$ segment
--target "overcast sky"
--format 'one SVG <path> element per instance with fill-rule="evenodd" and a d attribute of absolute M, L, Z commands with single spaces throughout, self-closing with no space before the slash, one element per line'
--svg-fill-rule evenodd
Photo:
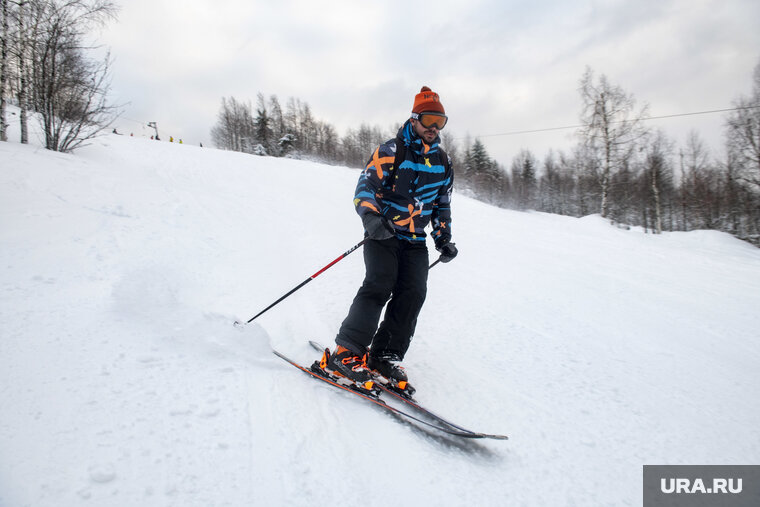
<path fill-rule="evenodd" d="M 222 96 L 251 101 L 255 105 L 257 92 L 278 96 L 283 107 L 290 96 L 307 102 L 317 118 L 335 125 L 341 135 L 363 122 L 389 129 L 408 118 L 415 93 L 425 84 L 438 92 L 450 118 L 447 128 L 458 137 L 481 137 L 492 157 L 507 166 L 522 147 L 530 149 L 541 158 L 549 148 L 567 150 L 574 143 L 573 130 L 502 136 L 493 134 L 576 125 L 581 108 L 577 86 L 586 66 L 635 96 L 640 106 L 648 102 L 651 116 L 657 116 L 729 108 L 738 96 L 750 93 L 752 72 L 760 60 L 760 0 L 605 0 L 591 1 L 537 0 L 521 2 L 498 0 L 431 1 L 291 0 L 120 0 L 119 17 L 98 36 L 114 57 L 112 99 L 126 104 L 119 131 L 151 135 L 144 122 L 157 121 L 162 138 L 181 138 L 187 143 L 208 145 Z M 651 121 L 681 146 L 690 128 L 695 129 L 719 156 L 722 151 L 723 113 Z"/>

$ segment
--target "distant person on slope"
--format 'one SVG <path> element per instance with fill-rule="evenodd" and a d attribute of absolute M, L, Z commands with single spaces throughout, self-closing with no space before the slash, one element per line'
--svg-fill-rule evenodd
<path fill-rule="evenodd" d="M 424 228 L 432 222 L 432 237 L 442 262 L 447 262 L 457 256 L 457 249 L 451 241 L 451 220 L 450 203 L 453 179 L 450 159 L 440 147 L 439 132 L 448 122 L 438 94 L 423 86 L 420 93 L 415 96 L 411 116 L 399 130 L 397 136 L 378 147 L 373 153 L 359 179 L 353 203 L 363 223 L 367 240 L 364 245 L 365 278 L 336 337 L 337 348 L 331 353 L 327 350 L 321 362 L 327 369 L 361 385 L 373 379 L 406 389 L 408 376 L 400 365 L 409 347 L 426 294 L 429 261 Z M 384 320 L 378 327 L 379 318 L 387 302 Z"/>

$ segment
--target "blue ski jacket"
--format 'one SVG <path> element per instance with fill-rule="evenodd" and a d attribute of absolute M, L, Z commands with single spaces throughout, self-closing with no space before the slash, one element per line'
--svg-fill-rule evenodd
<path fill-rule="evenodd" d="M 451 240 L 451 211 L 450 207 L 453 179 L 450 159 L 439 146 L 440 137 L 429 146 L 415 133 L 409 119 L 398 132 L 397 137 L 386 142 L 376 149 L 359 178 L 354 197 L 354 205 L 358 214 L 375 213 L 382 215 L 392 222 L 397 237 L 409 241 L 425 241 L 426 235 L 423 229 L 432 222 L 432 237 L 437 247 Z M 402 156 L 396 168 L 397 150 Z"/>

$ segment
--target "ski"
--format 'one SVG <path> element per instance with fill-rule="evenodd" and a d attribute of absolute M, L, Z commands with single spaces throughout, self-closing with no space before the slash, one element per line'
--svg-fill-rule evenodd
<path fill-rule="evenodd" d="M 278 357 L 314 378 L 346 392 L 351 393 L 387 411 L 402 417 L 409 419 L 433 429 L 458 437 L 473 439 L 495 438 L 489 435 L 466 431 L 462 431 L 442 425 L 438 425 L 424 420 L 388 404 L 379 398 L 378 394 L 373 391 L 367 391 L 361 388 L 354 386 L 348 386 L 341 384 L 329 377 L 316 372 L 300 364 L 277 351 L 273 349 L 273 353 Z"/>
<path fill-rule="evenodd" d="M 449 427 L 459 433 L 463 433 L 471 435 L 478 435 L 473 438 L 484 438 L 502 440 L 507 440 L 509 436 L 482 433 L 472 431 L 450 421 L 426 408 L 421 405 L 410 395 L 400 389 L 388 386 L 376 381 L 374 385 L 375 389 L 382 393 L 386 393 L 394 399 L 398 400 L 411 407 L 419 413 Z M 324 352 L 325 348 L 318 343 L 310 340 L 309 343 L 314 349 L 320 352 Z"/>

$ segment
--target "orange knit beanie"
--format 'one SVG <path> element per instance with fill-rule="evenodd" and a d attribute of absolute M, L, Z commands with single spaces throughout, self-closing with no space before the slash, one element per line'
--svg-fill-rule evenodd
<path fill-rule="evenodd" d="M 445 115 L 445 111 L 443 106 L 440 101 L 438 94 L 434 92 L 427 86 L 423 86 L 420 92 L 415 97 L 412 111 L 413 113 L 432 112 L 440 113 Z"/>

